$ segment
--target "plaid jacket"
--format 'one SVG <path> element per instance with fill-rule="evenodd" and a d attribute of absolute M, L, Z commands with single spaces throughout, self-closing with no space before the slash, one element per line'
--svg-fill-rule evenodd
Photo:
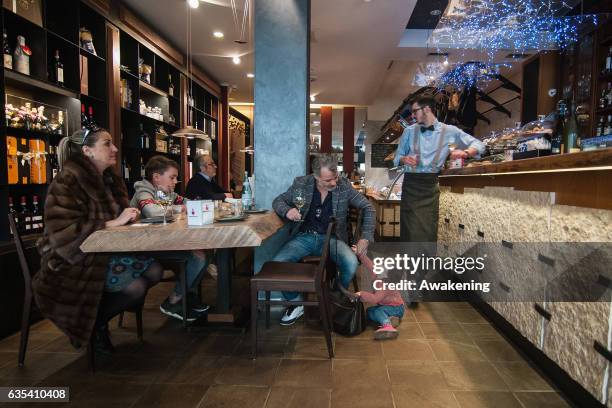
<path fill-rule="evenodd" d="M 336 220 L 336 236 L 343 241 L 348 243 L 348 226 L 347 228 L 349 206 L 360 209 L 362 213 L 361 238 L 373 242 L 373 235 L 375 227 L 375 210 L 367 198 L 353 188 L 348 180 L 344 178 L 339 178 L 337 187 L 332 193 L 332 203 L 333 215 Z M 304 215 L 308 213 L 312 201 L 315 185 L 315 180 L 313 175 L 306 175 L 308 176 L 296 177 L 287 191 L 275 198 L 272 204 L 274 210 L 282 219 L 287 220 L 286 215 L 289 210 L 295 207 L 293 203 L 294 192 L 300 188 L 303 192 L 305 200 L 305 204 L 301 212 Z M 291 230 L 292 235 L 298 232 L 301 223 L 295 223 Z"/>

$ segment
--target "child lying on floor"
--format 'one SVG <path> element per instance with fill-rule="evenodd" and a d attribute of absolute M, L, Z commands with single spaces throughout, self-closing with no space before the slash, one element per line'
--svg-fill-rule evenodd
<path fill-rule="evenodd" d="M 371 303 L 376 305 L 367 309 L 367 314 L 368 318 L 378 324 L 379 328 L 374 332 L 374 340 L 384 340 L 397 338 L 399 334 L 396 328 L 399 324 L 404 313 L 404 302 L 398 290 L 381 290 L 373 293 L 361 291 L 354 294 L 363 302 Z M 380 278 L 373 273 L 373 262 L 366 254 L 356 255 L 363 266 L 377 279 Z M 353 252 L 357 248 L 353 245 Z"/>

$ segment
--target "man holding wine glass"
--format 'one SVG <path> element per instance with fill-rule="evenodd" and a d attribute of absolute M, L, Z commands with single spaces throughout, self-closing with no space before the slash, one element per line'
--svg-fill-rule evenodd
<path fill-rule="evenodd" d="M 357 244 L 357 255 L 367 252 L 368 243 L 373 240 L 375 212 L 367 198 L 354 189 L 349 181 L 338 176 L 336 158 L 331 155 L 321 155 L 314 159 L 312 166 L 313 174 L 296 178 L 288 190 L 274 199 L 272 206 L 276 213 L 282 218 L 294 223 L 290 240 L 286 242 L 273 259 L 273 261 L 290 262 L 299 262 L 304 256 L 317 256 L 321 254 L 328 224 L 334 218 L 336 223 L 335 235 L 330 242 L 330 256 L 339 268 L 339 283 L 347 289 L 358 267 L 358 260 L 348 243 L 349 206 L 359 209 L 362 213 L 361 238 Z M 281 318 L 280 325 L 291 325 L 303 315 L 303 306 L 289 306 Z M 292 292 L 282 292 L 285 300 L 296 300 L 303 294 Z"/>

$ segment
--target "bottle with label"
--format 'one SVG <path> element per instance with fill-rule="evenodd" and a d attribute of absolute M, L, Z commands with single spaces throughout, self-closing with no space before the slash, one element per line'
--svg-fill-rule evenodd
<path fill-rule="evenodd" d="M 56 134 L 61 135 L 65 134 L 64 133 L 64 122 L 63 111 L 59 110 L 61 111 L 58 111 L 58 126 L 56 130 Z"/>
<path fill-rule="evenodd" d="M 150 141 L 149 143 L 150 138 L 148 134 L 144 131 L 142 122 L 141 124 L 140 122 L 140 145 L 141 149 L 149 150 L 150 146 Z"/>
<path fill-rule="evenodd" d="M 14 215 L 12 216 L 16 216 L 17 213 L 14 207 L 13 198 L 9 196 L 8 199 L 8 213 Z M 12 228 L 10 228 L 10 232 L 11 236 L 13 236 L 13 232 Z M 15 222 L 18 226 L 18 221 L 15 217 Z"/>
<path fill-rule="evenodd" d="M 612 134 L 612 115 L 608 115 L 607 122 L 605 126 L 603 135 L 608 135 Z"/>
<path fill-rule="evenodd" d="M 20 201 L 20 209 L 19 213 L 22 214 L 27 214 L 22 219 L 23 225 L 23 229 L 27 232 L 31 232 L 32 226 L 31 217 L 28 210 L 27 205 L 26 196 L 21 196 Z"/>
<path fill-rule="evenodd" d="M 3 39 L 4 61 L 4 68 L 12 69 L 13 67 L 13 57 L 10 46 L 8 42 L 8 38 L 6 32 L 6 30 L 4 30 L 3 35 Z"/>
<path fill-rule="evenodd" d="M 145 177 L 146 172 L 145 171 L 145 167 L 144 162 L 142 156 L 140 159 L 140 175 L 141 179 L 144 179 Z"/>
<path fill-rule="evenodd" d="M 13 59 L 14 69 L 19 72 L 25 75 L 30 75 L 30 57 L 32 53 L 31 49 L 26 45 L 25 41 L 25 37 L 21 36 L 17 36 L 17 44 L 14 51 Z"/>
<path fill-rule="evenodd" d="M 596 128 L 596 132 L 595 136 L 601 136 L 605 134 L 605 121 L 603 116 L 601 116 Z"/>
<path fill-rule="evenodd" d="M 563 140 L 565 148 L 565 153 L 574 153 L 580 151 L 579 144 L 579 139 L 578 128 L 576 119 L 575 115 L 576 107 L 574 102 L 572 102 L 571 109 L 568 113 L 568 117 L 567 126 L 564 127 L 564 135 Z"/>
<path fill-rule="evenodd" d="M 605 64 L 603 72 L 605 74 L 612 72 L 612 45 L 609 49 L 608 55 L 607 56 L 605 60 Z"/>
<path fill-rule="evenodd" d="M 84 103 L 82 103 L 81 106 L 81 127 L 85 128 L 89 126 L 88 119 L 88 117 L 87 117 Z"/>
<path fill-rule="evenodd" d="M 38 196 L 34 194 L 32 204 L 32 232 L 42 232 L 44 228 L 43 223 L 43 217 L 42 212 L 39 206 L 38 200 Z"/>
<path fill-rule="evenodd" d="M 169 84 L 168 88 L 168 92 L 169 96 L 174 96 L 174 86 L 172 82 L 172 77 L 169 73 L 168 78 Z"/>
<path fill-rule="evenodd" d="M 242 197 L 241 195 L 242 205 L 243 209 L 246 210 L 250 209 L 252 202 L 252 192 L 250 184 L 248 178 L 248 173 L 246 170 L 245 173 L 243 182 Z"/>
<path fill-rule="evenodd" d="M 94 117 L 93 107 L 91 105 L 89 108 L 88 122 L 90 127 L 95 127 L 96 125 L 96 123 Z"/>
<path fill-rule="evenodd" d="M 61 86 L 65 85 L 64 84 L 64 68 L 63 64 L 60 59 L 59 50 L 56 50 L 55 53 L 52 65 L 51 74 L 51 81 Z"/>
<path fill-rule="evenodd" d="M 56 147 L 50 144 L 49 149 L 49 160 L 51 172 L 51 179 L 55 178 L 59 171 L 59 167 Z"/>
<path fill-rule="evenodd" d="M 555 131 L 551 139 L 551 154 L 559 154 L 563 152 L 563 143 L 562 145 L 563 133 L 564 127 L 566 123 L 567 111 L 567 107 L 565 102 L 562 98 L 557 104 L 557 122 Z"/>
<path fill-rule="evenodd" d="M 598 104 L 599 109 L 605 109 L 608 105 L 608 89 L 603 89 L 602 92 L 601 96 L 599 99 L 599 106 Z"/>
<path fill-rule="evenodd" d="M 125 157 L 124 156 L 122 165 L 123 169 L 123 177 L 126 183 L 129 183 L 130 181 L 130 170 Z"/>

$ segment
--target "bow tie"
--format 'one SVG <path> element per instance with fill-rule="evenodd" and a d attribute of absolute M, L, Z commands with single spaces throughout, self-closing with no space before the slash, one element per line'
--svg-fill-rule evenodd
<path fill-rule="evenodd" d="M 422 126 L 421 125 L 420 131 L 421 129 L 421 133 L 423 133 L 428 130 L 432 131 L 433 133 L 434 129 L 434 125 L 432 125 L 428 127 Z"/>

